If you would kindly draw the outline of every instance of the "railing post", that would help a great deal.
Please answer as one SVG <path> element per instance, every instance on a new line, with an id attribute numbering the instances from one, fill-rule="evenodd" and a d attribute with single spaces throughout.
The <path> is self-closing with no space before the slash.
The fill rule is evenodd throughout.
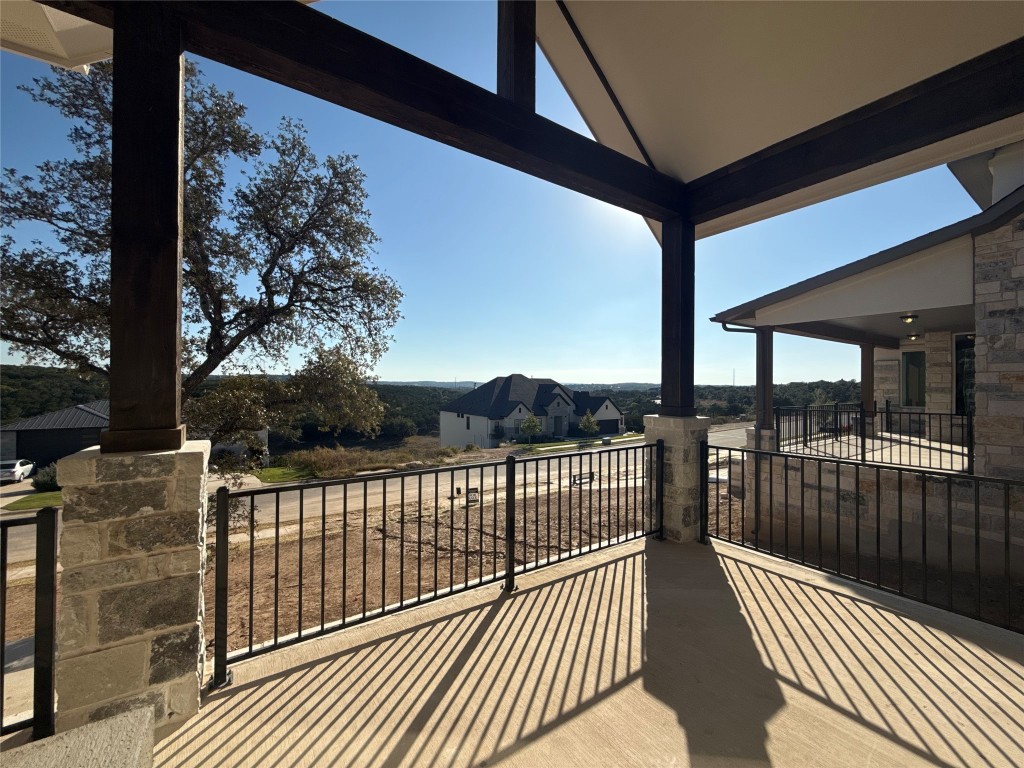
<path id="1" fill-rule="evenodd" d="M 512 454 L 506 457 L 506 467 L 505 490 L 506 494 L 505 513 L 505 582 L 504 589 L 507 593 L 515 590 L 514 567 L 515 510 L 515 471 L 516 459 Z"/>
<path id="2" fill-rule="evenodd" d="M 860 416 L 859 433 L 861 452 L 861 462 L 866 464 L 866 439 L 867 435 L 866 422 L 866 412 L 861 402 L 860 409 Z"/>
<path id="3" fill-rule="evenodd" d="M 974 475 L 974 442 L 973 419 L 973 412 L 968 410 L 966 414 L 966 420 L 967 440 L 966 438 L 967 457 L 966 468 L 969 475 Z"/>
<path id="4" fill-rule="evenodd" d="M 707 439 L 700 441 L 699 447 L 700 475 L 701 479 L 699 487 L 701 492 L 700 507 L 700 513 L 699 544 L 710 544 L 708 532 L 709 522 L 709 481 L 710 477 L 709 462 L 709 449 Z"/>
<path id="5" fill-rule="evenodd" d="M 216 493 L 216 532 L 215 555 L 215 620 L 214 643 L 214 673 L 209 686 L 211 690 L 230 684 L 230 675 L 227 668 L 228 612 L 229 509 L 229 491 L 227 486 L 221 486 Z"/>
<path id="6" fill-rule="evenodd" d="M 57 566 L 57 510 L 53 507 L 47 507 L 37 512 L 36 555 L 35 621 L 33 688 L 33 738 L 38 740 L 55 734 L 54 687 L 56 606 Z"/>
<path id="7" fill-rule="evenodd" d="M 885 430 L 888 434 L 892 432 L 892 421 L 891 404 L 890 400 L 886 399 L 885 404 Z"/>
<path id="8" fill-rule="evenodd" d="M 775 433 L 775 451 L 781 451 L 781 416 L 779 407 L 775 407 L 774 411 Z"/>
<path id="9" fill-rule="evenodd" d="M 802 415 L 803 444 L 805 447 L 809 445 L 808 433 L 809 429 L 809 411 L 807 406 L 804 406 L 801 411 Z"/>
<path id="10" fill-rule="evenodd" d="M 664 464 L 665 448 L 663 439 L 658 439 L 655 445 L 655 491 L 657 503 L 658 531 L 656 538 L 659 540 L 664 540 Z"/>

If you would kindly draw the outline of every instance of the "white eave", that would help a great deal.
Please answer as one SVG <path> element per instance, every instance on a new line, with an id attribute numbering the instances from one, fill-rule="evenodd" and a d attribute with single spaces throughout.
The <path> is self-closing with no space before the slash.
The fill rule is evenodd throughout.
<path id="1" fill-rule="evenodd" d="M 687 183 L 1024 36 L 1024 2 L 788 2 L 584 2 L 568 0 L 565 5 L 656 168 Z M 1024 139 L 1024 114 L 1012 117 L 699 225 L 698 238 L 707 236 L 924 169 Z M 555 1 L 538 2 L 538 38 L 545 54 L 597 140 L 642 162 L 642 156 Z"/>
<path id="2" fill-rule="evenodd" d="M 0 49 L 69 69 L 77 68 L 111 58 L 113 51 L 113 33 L 110 29 L 28 0 L 3 0 L 0 4 Z"/>

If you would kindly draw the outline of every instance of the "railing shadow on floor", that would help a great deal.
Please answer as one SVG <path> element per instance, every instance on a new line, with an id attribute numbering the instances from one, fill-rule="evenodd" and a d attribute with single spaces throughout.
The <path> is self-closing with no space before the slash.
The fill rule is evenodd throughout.
<path id="1" fill-rule="evenodd" d="M 201 715 L 157 747 L 156 765 L 225 768 L 241 765 L 489 765 L 527 750 L 545 736 L 555 740 L 540 747 L 541 753 L 579 743 L 578 717 L 602 706 L 601 741 L 671 765 L 719 760 L 768 763 L 768 725 L 786 705 L 785 690 L 795 689 L 930 764 L 946 765 L 945 754 L 972 758 L 958 740 L 957 717 L 971 725 L 986 725 L 977 711 L 958 710 L 929 688 L 925 693 L 954 729 L 948 739 L 907 722 L 899 710 L 886 714 L 884 697 L 871 686 L 890 669 L 889 698 L 918 712 L 923 695 L 909 673 L 975 691 L 1002 720 L 989 727 L 1005 741 L 1017 739 L 1004 722 L 1022 708 L 970 676 L 973 672 L 1020 684 L 1016 669 L 941 630 L 907 620 L 899 613 L 728 556 L 729 546 L 699 547 L 647 540 L 642 549 L 572 572 L 551 572 L 547 579 L 509 595 L 493 587 L 493 598 L 467 609 L 445 610 L 445 600 L 420 609 L 432 617 L 402 631 L 375 637 L 373 623 L 351 630 L 362 642 L 335 654 L 314 658 L 320 647 L 339 642 L 347 633 L 290 648 L 302 662 L 283 670 L 274 653 L 250 662 L 253 678 L 207 696 Z M 772 645 L 771 632 L 803 636 L 806 671 L 794 672 L 789 658 Z M 680 729 L 659 729 L 639 717 L 653 711 L 650 696 L 671 709 Z M 962 672 L 939 667 L 911 652 L 925 647 L 966 660 Z M 880 632 L 907 639 L 906 659 L 876 649 L 869 635 Z M 653 745 L 646 732 L 651 728 L 666 739 Z M 603 743 L 582 744 L 600 756 Z"/>
<path id="2" fill-rule="evenodd" d="M 1016 764 L 1024 755 L 1024 704 L 1014 696 L 1024 682 L 1024 657 L 1017 635 L 927 606 L 917 605 L 862 585 L 843 583 L 835 590 L 816 582 L 827 582 L 833 577 L 821 576 L 811 581 L 790 576 L 728 554 L 733 545 L 719 544 L 720 561 L 730 580 L 742 586 L 738 593 L 761 655 L 778 683 L 801 692 L 908 750 L 916 758 L 935 765 Z M 966 621 L 977 631 L 968 640 L 957 633 Z M 1017 658 L 1017 669 L 1007 663 L 1006 658 Z M 788 655 L 785 649 L 799 648 L 798 654 Z M 990 647 L 977 644 L 981 635 Z"/>

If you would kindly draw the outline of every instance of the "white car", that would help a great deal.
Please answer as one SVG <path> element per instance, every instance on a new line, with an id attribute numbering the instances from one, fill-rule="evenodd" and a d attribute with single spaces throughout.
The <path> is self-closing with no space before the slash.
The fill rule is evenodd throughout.
<path id="1" fill-rule="evenodd" d="M 18 482 L 26 478 L 31 475 L 35 468 L 35 463 L 25 460 L 0 461 L 0 482 Z"/>

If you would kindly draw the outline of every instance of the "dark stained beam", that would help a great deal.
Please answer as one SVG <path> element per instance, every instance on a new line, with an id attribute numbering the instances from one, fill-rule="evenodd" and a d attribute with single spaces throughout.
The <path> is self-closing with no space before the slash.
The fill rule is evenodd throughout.
<path id="1" fill-rule="evenodd" d="M 497 92 L 500 97 L 510 100 L 518 106 L 534 113 L 536 102 L 536 0 L 498 0 L 497 39 L 498 66 L 497 73 Z"/>
<path id="2" fill-rule="evenodd" d="M 756 421 L 755 425 L 757 429 L 774 429 L 773 402 L 773 345 L 774 329 L 769 326 L 761 326 L 756 328 L 756 359 L 755 382 L 755 399 Z"/>
<path id="3" fill-rule="evenodd" d="M 1024 111 L 1024 37 L 1019 39 L 754 154 L 691 182 L 692 217 L 697 225 L 724 216 L 1012 116 Z"/>
<path id="4" fill-rule="evenodd" d="M 661 404 L 659 412 L 661 416 L 688 417 L 696 415 L 694 392 L 694 327 L 695 305 L 695 232 L 693 224 L 682 216 L 663 222 L 662 235 L 662 297 Z"/>
<path id="5" fill-rule="evenodd" d="M 152 2 L 176 15 L 183 26 L 187 50 L 231 67 L 259 76 L 625 209 L 658 220 L 674 217 L 686 209 L 686 187 L 683 183 L 521 107 L 501 97 L 298 2 Z M 72 1 L 46 3 L 52 7 L 105 25 L 117 3 Z"/>
<path id="6" fill-rule="evenodd" d="M 110 430 L 101 434 L 102 452 L 179 449 L 186 435 L 180 420 L 182 169 L 182 146 L 184 122 L 182 36 L 176 20 L 157 4 L 126 3 L 118 5 L 114 16 L 114 55 L 118 63 L 113 85 L 111 235 Z"/>

